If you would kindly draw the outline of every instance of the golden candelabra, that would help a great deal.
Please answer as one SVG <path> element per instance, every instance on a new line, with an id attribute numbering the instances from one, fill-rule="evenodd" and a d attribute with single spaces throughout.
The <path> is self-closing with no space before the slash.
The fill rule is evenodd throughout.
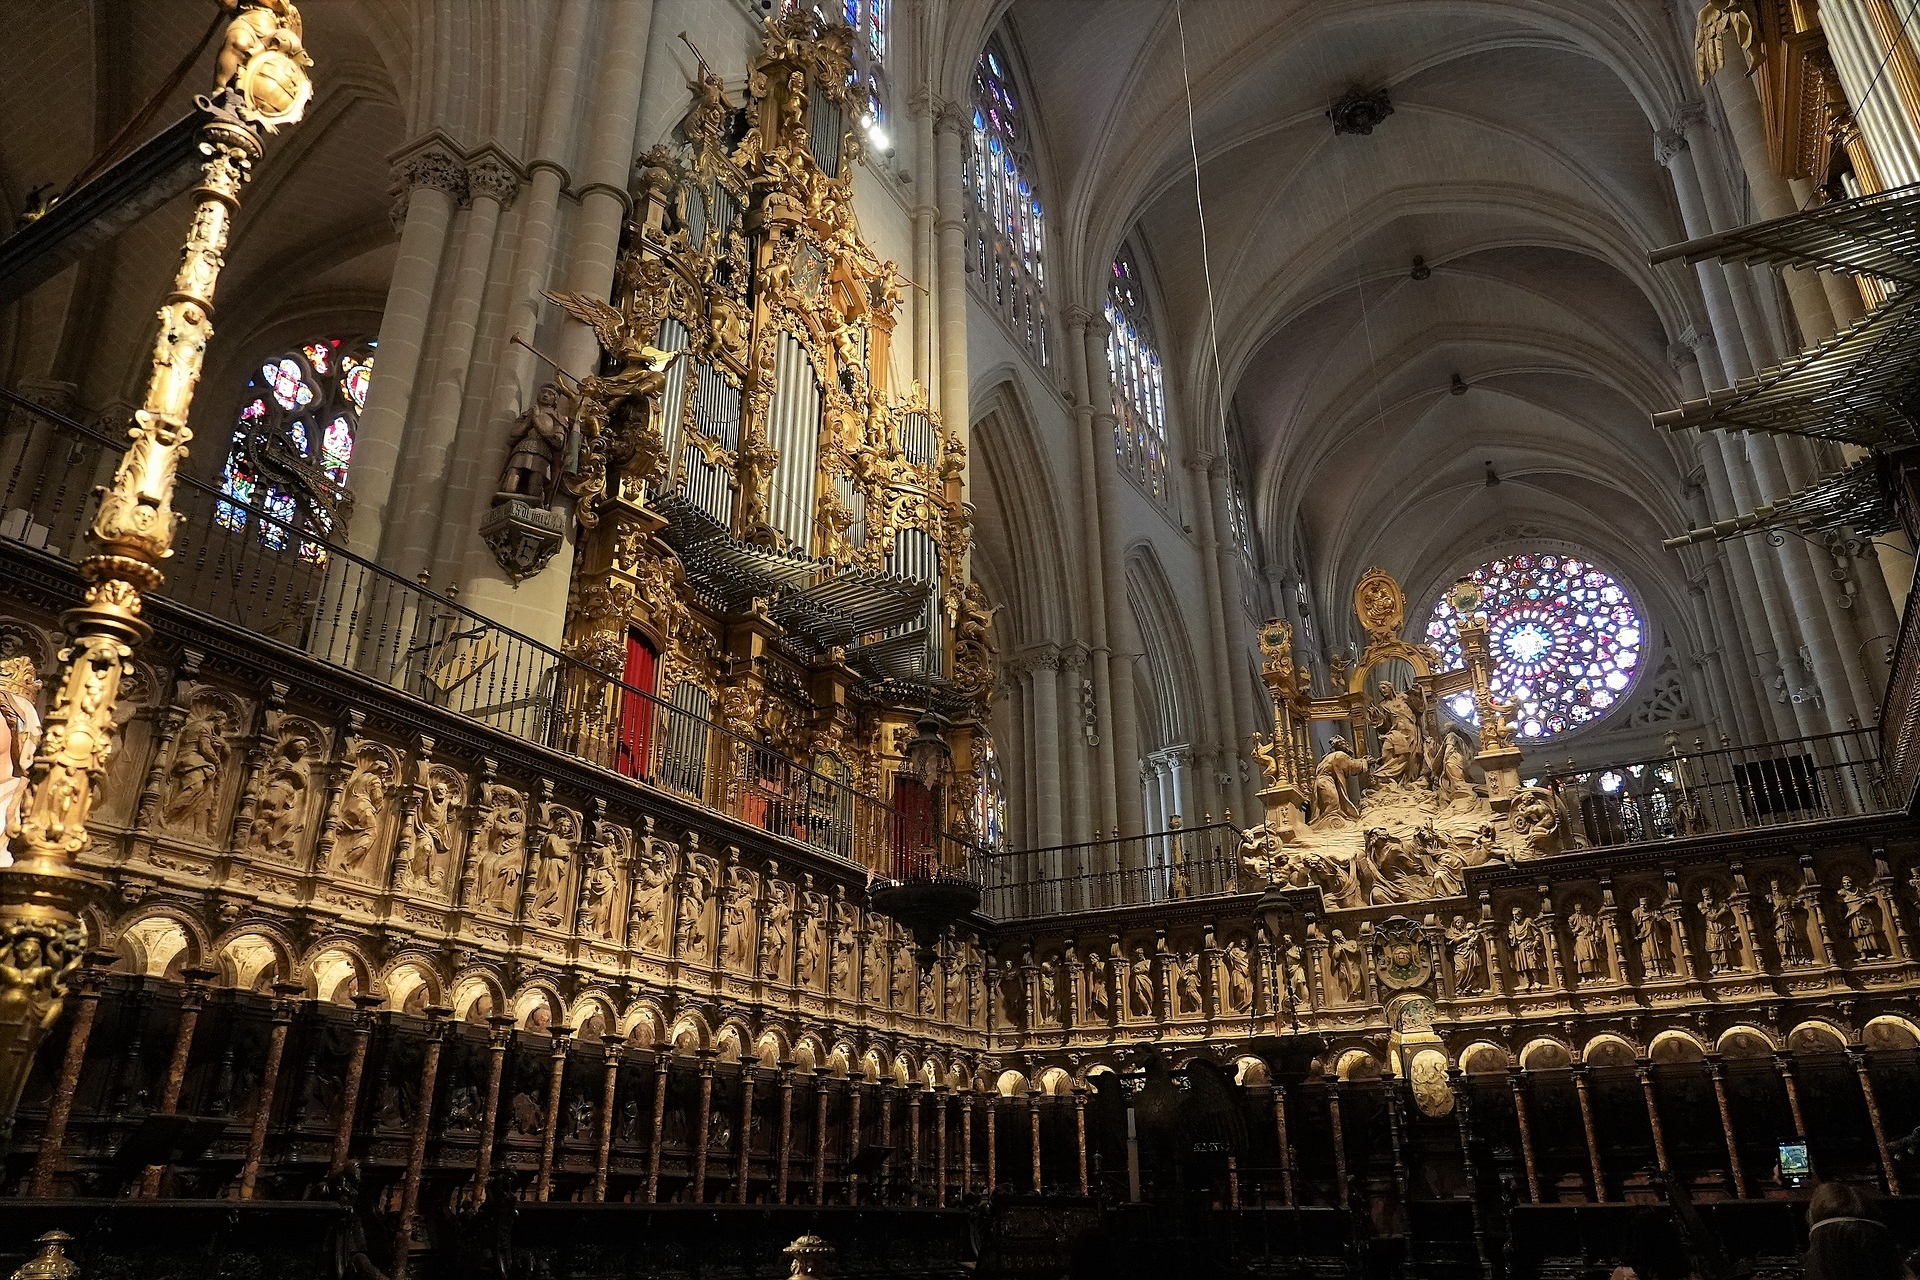
<path id="1" fill-rule="evenodd" d="M 144 405 L 135 413 L 126 450 L 101 498 L 90 536 L 97 550 L 79 566 L 87 585 L 83 604 L 63 617 L 68 643 L 18 821 L 6 831 L 14 862 L 0 873 L 0 1124 L 10 1124 L 38 1048 L 61 1011 L 70 976 L 86 948 L 82 914 L 93 882 L 73 864 L 89 839 L 87 822 L 116 740 L 115 706 L 133 649 L 151 634 L 141 617 L 142 597 L 164 581 L 160 566 L 171 554 L 178 517 L 171 506 L 177 473 L 189 450 L 188 413 L 212 331 L 213 297 L 239 198 L 263 152 L 264 135 L 299 120 L 312 94 L 299 14 L 290 0 L 219 0 L 231 15 L 218 56 L 213 93 L 196 101 L 206 118 L 201 130 L 202 175 L 179 268 L 163 306 Z"/>

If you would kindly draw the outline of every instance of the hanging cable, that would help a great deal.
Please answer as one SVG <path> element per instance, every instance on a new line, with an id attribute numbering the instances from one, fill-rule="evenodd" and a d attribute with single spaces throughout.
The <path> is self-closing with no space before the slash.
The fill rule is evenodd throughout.
<path id="1" fill-rule="evenodd" d="M 1195 193 L 1207 304 L 1209 337 L 1218 410 L 1220 417 L 1220 439 L 1224 457 L 1229 444 L 1222 369 L 1218 346 L 1217 323 L 1214 288 L 1211 275 L 1209 242 L 1202 191 L 1194 112 L 1189 74 L 1187 45 L 1184 24 L 1182 0 L 1175 0 L 1176 20 L 1179 32 L 1182 72 Z"/>

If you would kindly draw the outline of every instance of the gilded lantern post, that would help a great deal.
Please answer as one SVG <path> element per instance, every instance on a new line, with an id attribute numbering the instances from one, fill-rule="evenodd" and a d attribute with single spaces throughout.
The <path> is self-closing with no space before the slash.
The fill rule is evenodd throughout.
<path id="1" fill-rule="evenodd" d="M 231 15 L 219 53 L 212 96 L 200 99 L 202 172 L 183 255 L 171 290 L 163 303 L 145 398 L 129 430 L 129 443 L 101 497 L 90 534 L 95 550 L 79 565 L 86 587 L 83 603 L 63 616 L 67 644 L 20 815 L 6 832 L 14 863 L 0 872 L 0 1117 L 9 1125 L 38 1047 L 61 1012 L 69 980 L 84 951 L 83 911 L 94 885 L 73 861 L 88 842 L 87 824 L 115 742 L 114 708 L 133 650 L 151 634 L 141 615 L 143 595 L 159 588 L 179 520 L 170 503 L 191 436 L 187 415 L 212 331 L 213 295 L 240 196 L 263 152 L 264 135 L 301 118 L 312 92 L 298 11 L 289 0 L 220 0 Z"/>
<path id="2" fill-rule="evenodd" d="M 1290 842 L 1304 821 L 1305 796 L 1302 792 L 1295 724 L 1295 705 L 1305 691 L 1293 665 L 1293 628 L 1285 620 L 1273 619 L 1264 624 L 1259 633 L 1263 680 L 1269 692 L 1274 725 L 1271 734 L 1254 736 L 1252 752 L 1263 768 L 1265 784 L 1258 794 L 1264 805 L 1267 833 L 1281 842 Z"/>
<path id="3" fill-rule="evenodd" d="M 1480 750 L 1474 759 L 1486 773 L 1490 803 L 1497 812 L 1506 812 L 1519 788 L 1519 766 L 1522 756 L 1515 743 L 1512 714 L 1517 704 L 1496 699 L 1491 686 L 1492 661 L 1488 617 L 1479 610 L 1485 595 L 1472 578 L 1462 578 L 1456 582 L 1447 597 L 1456 612 L 1456 626 L 1480 724 Z"/>

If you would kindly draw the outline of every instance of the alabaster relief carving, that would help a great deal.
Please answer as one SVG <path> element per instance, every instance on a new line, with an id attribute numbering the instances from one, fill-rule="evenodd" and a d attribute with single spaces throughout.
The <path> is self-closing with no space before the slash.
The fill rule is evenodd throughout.
<path id="1" fill-rule="evenodd" d="M 671 939 L 671 904 L 669 896 L 676 850 L 666 842 L 649 833 L 642 838 L 634 866 L 634 882 L 630 946 L 666 955 Z"/>
<path id="2" fill-rule="evenodd" d="M 1676 976 L 1676 964 L 1670 908 L 1664 903 L 1656 903 L 1650 894 L 1641 893 L 1631 913 L 1635 946 L 1644 975 L 1651 979 L 1664 979 Z"/>
<path id="3" fill-rule="evenodd" d="M 791 885 L 777 878 L 778 868 L 777 863 L 769 862 L 760 917 L 760 937 L 757 970 L 762 977 L 777 981 L 785 980 L 790 932 L 793 916 L 793 890 Z"/>
<path id="4" fill-rule="evenodd" d="M 629 863 L 627 832 L 615 824 L 601 820 L 596 822 L 584 853 L 579 930 L 582 935 L 601 941 L 614 941 L 621 893 L 622 868 Z"/>
<path id="5" fill-rule="evenodd" d="M 392 750 L 377 744 L 362 744 L 353 755 L 353 768 L 343 789 L 332 855 L 332 870 L 344 878 L 372 884 L 382 877 L 384 870 L 382 853 L 390 831 L 390 796 L 401 765 Z"/>
<path id="6" fill-rule="evenodd" d="M 1717 896 L 1712 885 L 1703 885 L 1696 907 L 1702 921 L 1705 950 L 1711 974 L 1720 974 L 1745 968 L 1736 914 L 1732 905 L 1725 896 Z"/>
<path id="7" fill-rule="evenodd" d="M 569 891 L 574 855 L 580 836 L 580 816 L 567 807 L 549 802 L 543 806 L 545 811 L 531 870 L 532 896 L 529 912 L 531 922 L 547 928 L 565 929 L 568 924 Z"/>
<path id="8" fill-rule="evenodd" d="M 248 839 L 248 851 L 262 857 L 290 862 L 300 859 L 299 845 L 305 838 L 314 801 L 314 766 L 324 751 L 324 734 L 308 720 L 289 717 L 282 719 L 266 763 Z"/>
<path id="9" fill-rule="evenodd" d="M 1813 961 L 1800 918 L 1801 909 L 1796 894 L 1785 877 L 1776 877 L 1767 892 L 1773 916 L 1772 927 L 1777 961 L 1784 968 L 1810 965 Z"/>
<path id="10" fill-rule="evenodd" d="M 482 816 L 474 834 L 475 904 L 510 916 L 516 910 L 518 886 L 526 861 L 527 812 L 524 798 L 519 791 L 499 783 L 487 783 L 481 791 Z"/>
<path id="11" fill-rule="evenodd" d="M 1459 913 L 1452 917 L 1445 931 L 1455 995 L 1462 996 L 1480 994 L 1486 990 L 1485 947 L 1485 932 L 1479 922 Z"/>
<path id="12" fill-rule="evenodd" d="M 1530 992 L 1546 986 L 1546 940 L 1539 920 L 1526 914 L 1522 906 L 1515 904 L 1511 908 L 1506 932 L 1514 989 L 1521 992 Z"/>
<path id="13" fill-rule="evenodd" d="M 1566 922 L 1566 929 L 1571 940 L 1576 976 L 1583 981 L 1603 980 L 1610 976 L 1604 928 L 1598 915 L 1582 900 L 1576 900 L 1569 907 Z"/>
<path id="14" fill-rule="evenodd" d="M 224 775 L 233 753 L 229 739 L 242 719 L 237 705 L 223 694 L 204 690 L 195 694 L 189 705 L 186 721 L 177 736 L 159 813 L 165 826 L 180 834 L 205 840 L 213 839 L 225 779 Z"/>

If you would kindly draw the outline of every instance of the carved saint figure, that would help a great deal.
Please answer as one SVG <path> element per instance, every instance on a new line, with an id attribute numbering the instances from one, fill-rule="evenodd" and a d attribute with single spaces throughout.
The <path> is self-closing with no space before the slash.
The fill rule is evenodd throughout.
<path id="1" fill-rule="evenodd" d="M 1768 896 L 1773 910 L 1773 935 L 1780 962 L 1783 967 L 1809 964 L 1811 957 L 1798 923 L 1796 903 L 1793 896 L 1782 879 L 1776 878 L 1772 883 Z"/>
<path id="2" fill-rule="evenodd" d="M 1235 1013 L 1244 1013 L 1251 1007 L 1252 999 L 1251 978 L 1251 959 L 1249 949 L 1244 940 L 1236 938 L 1229 941 L 1224 950 L 1224 961 L 1226 972 L 1226 997 L 1229 1010 Z"/>
<path id="3" fill-rule="evenodd" d="M 1327 751 L 1317 764 L 1313 787 L 1313 817 L 1310 825 L 1316 829 L 1335 828 L 1360 818 L 1359 810 L 1347 791 L 1346 778 L 1367 775 L 1369 767 L 1366 760 L 1353 756 L 1345 739 L 1336 735 L 1330 740 Z"/>
<path id="4" fill-rule="evenodd" d="M 610 940 L 613 935 L 614 910 L 618 895 L 619 836 L 609 823 L 599 822 L 588 851 L 582 889 L 582 916 L 580 926 L 582 932 L 599 939 Z"/>
<path id="5" fill-rule="evenodd" d="M 1472 752 L 1470 743 L 1465 734 L 1456 727 L 1450 727 L 1443 737 L 1433 781 L 1442 803 L 1471 798 L 1474 794 L 1474 788 L 1469 778 L 1468 771 Z"/>
<path id="6" fill-rule="evenodd" d="M 1642 894 L 1631 914 L 1635 930 L 1635 937 L 1645 975 L 1650 978 L 1666 978 L 1674 976 L 1674 963 L 1671 937 L 1665 908 L 1652 906 L 1649 896 Z"/>
<path id="7" fill-rule="evenodd" d="M 722 934 L 727 955 L 726 962 L 728 967 L 744 972 L 748 969 L 752 951 L 752 940 L 748 922 L 752 893 L 752 874 L 736 867 L 729 874 L 729 882 L 724 897 Z"/>
<path id="8" fill-rule="evenodd" d="M 1037 973 L 1039 1019 L 1057 1025 L 1061 1022 L 1061 1007 L 1057 965 L 1051 956 L 1039 962 Z"/>
<path id="9" fill-rule="evenodd" d="M 548 381 L 537 390 L 534 402 L 515 421 L 507 458 L 499 481 L 498 496 L 524 496 L 533 506 L 546 507 L 552 504 L 563 464 L 569 426 L 562 390 L 557 384 Z"/>
<path id="10" fill-rule="evenodd" d="M 788 944 L 788 928 L 792 915 L 792 892 L 787 884 L 779 880 L 768 879 L 763 909 L 760 948 L 760 971 L 764 976 L 777 980 L 783 978 Z"/>
<path id="11" fill-rule="evenodd" d="M 1836 895 L 1843 907 L 1849 938 L 1859 959 L 1874 960 L 1885 958 L 1886 950 L 1878 905 L 1871 890 L 1857 887 L 1851 875 L 1843 875 Z"/>
<path id="12" fill-rule="evenodd" d="M 387 795 L 389 772 L 385 761 L 362 760 L 348 780 L 343 793 L 336 840 L 336 862 L 339 873 L 364 880 L 372 870 L 367 859 L 378 839 L 383 806 Z"/>
<path id="13" fill-rule="evenodd" d="M 636 865 L 632 916 L 635 928 L 634 945 L 664 951 L 667 943 L 667 887 L 671 873 L 664 847 L 649 839 L 644 845 Z"/>
<path id="14" fill-rule="evenodd" d="M 1377 685 L 1377 699 L 1369 708 L 1371 721 L 1379 731 L 1381 754 L 1374 771 L 1376 777 L 1388 783 L 1409 783 L 1419 780 L 1425 772 L 1423 740 L 1419 718 L 1408 694 L 1397 689 L 1390 683 L 1383 681 Z"/>
<path id="15" fill-rule="evenodd" d="M 1515 904 L 1511 909 L 1507 933 L 1509 949 L 1513 964 L 1513 977 L 1519 991 L 1526 992 L 1544 985 L 1545 960 L 1544 962 L 1542 928 L 1537 919 L 1526 917 L 1521 906 Z"/>
<path id="16" fill-rule="evenodd" d="M 1570 909 L 1567 919 L 1567 928 L 1572 940 L 1577 975 L 1583 980 L 1605 977 L 1606 968 L 1602 952 L 1602 933 L 1599 917 L 1577 901 Z"/>
<path id="17" fill-rule="evenodd" d="M 1715 898 L 1710 888 L 1703 886 L 1698 907 L 1702 917 L 1710 972 L 1716 974 L 1739 968 L 1737 952 L 1738 947 L 1737 930 L 1733 908 L 1727 900 Z"/>
<path id="18" fill-rule="evenodd" d="M 816 986 L 819 980 L 819 971 L 823 948 L 823 928 L 819 919 L 810 919 L 799 929 L 799 940 L 796 984 L 808 988 Z"/>
<path id="19" fill-rule="evenodd" d="M 456 803 L 452 786 L 444 776 L 435 775 L 430 780 L 412 822 L 412 877 L 416 884 L 438 886 L 444 883 L 454 836 L 454 811 Z"/>
<path id="20" fill-rule="evenodd" d="M 1355 939 L 1347 939 L 1342 930 L 1336 929 L 1331 933 L 1330 954 L 1335 982 L 1341 1001 L 1350 1003 L 1360 999 L 1364 988 L 1360 943 Z"/>
<path id="21" fill-rule="evenodd" d="M 563 901 L 569 866 L 579 835 L 577 822 L 570 810 L 555 805 L 538 851 L 531 916 L 534 920 L 550 927 L 561 927 L 565 911 Z"/>
<path id="22" fill-rule="evenodd" d="M 1562 852 L 1564 840 L 1564 827 L 1560 810 L 1552 794 L 1543 788 L 1525 787 L 1517 793 L 1509 811 L 1509 821 L 1514 832 L 1522 837 L 1530 853 L 1537 857 Z"/>
<path id="23" fill-rule="evenodd" d="M 305 735 L 292 734 L 275 751 L 268 766 L 267 778 L 259 799 L 249 840 L 256 852 L 269 857 L 289 860 L 295 853 L 294 845 L 301 832 L 311 785 L 310 741 Z"/>
<path id="24" fill-rule="evenodd" d="M 1468 922 L 1463 915 L 1456 914 L 1445 933 L 1449 946 L 1455 994 L 1460 995 L 1478 994 L 1483 990 L 1484 972 L 1483 968 L 1482 929 L 1477 922 Z"/>
<path id="25" fill-rule="evenodd" d="M 855 942 L 851 930 L 840 932 L 835 941 L 829 963 L 829 992 L 833 994 L 847 993 L 850 987 L 852 958 Z"/>
<path id="26" fill-rule="evenodd" d="M 1198 956 L 1181 956 L 1177 961 L 1178 967 L 1175 985 L 1175 996 L 1179 1013 L 1183 1015 L 1196 1015 L 1203 1012 L 1204 1003 L 1200 977 L 1200 964 Z"/>
<path id="27" fill-rule="evenodd" d="M 1137 945 L 1133 948 L 1129 969 L 1130 1008 L 1135 1017 L 1151 1017 L 1155 1012 L 1155 998 L 1152 967 L 1153 963 L 1143 946 Z"/>
<path id="28" fill-rule="evenodd" d="M 231 753 L 225 736 L 231 731 L 231 723 L 225 709 L 215 706 L 202 706 L 192 711 L 179 736 L 162 806 L 162 817 L 168 825 L 203 837 L 210 836 L 214 809 L 218 798 L 219 776 Z"/>
<path id="29" fill-rule="evenodd" d="M 1302 949 L 1294 940 L 1291 935 L 1283 936 L 1281 949 L 1284 974 L 1289 991 L 1296 1009 L 1304 1009 L 1310 1005 L 1310 990 Z"/>
<path id="30" fill-rule="evenodd" d="M 476 863 L 476 893 L 479 901 L 508 913 L 514 910 L 514 896 L 524 860 L 526 819 L 524 805 L 519 794 L 512 789 L 498 784 L 488 784 L 483 794 L 486 809 L 478 838 L 482 847 Z"/>
<path id="31" fill-rule="evenodd" d="M 706 902 L 715 889 L 711 860 L 696 854 L 688 859 L 682 881 L 679 914 L 676 923 L 675 955 L 682 960 L 696 960 L 704 964 L 709 958 L 709 941 L 704 919 Z"/>

